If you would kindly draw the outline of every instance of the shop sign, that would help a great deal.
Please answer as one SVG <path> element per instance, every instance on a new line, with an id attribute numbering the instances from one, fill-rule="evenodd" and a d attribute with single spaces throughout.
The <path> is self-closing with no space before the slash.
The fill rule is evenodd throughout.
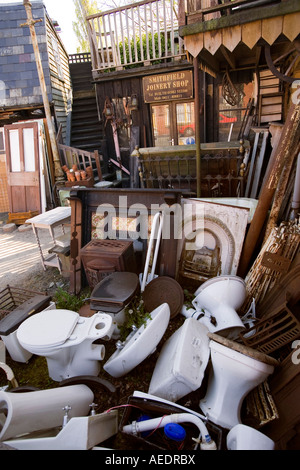
<path id="1" fill-rule="evenodd" d="M 180 100 L 193 98 L 193 86 L 192 71 L 181 71 L 164 74 L 149 76 L 143 78 L 143 82 L 144 102 L 149 103 L 163 101 Z"/>

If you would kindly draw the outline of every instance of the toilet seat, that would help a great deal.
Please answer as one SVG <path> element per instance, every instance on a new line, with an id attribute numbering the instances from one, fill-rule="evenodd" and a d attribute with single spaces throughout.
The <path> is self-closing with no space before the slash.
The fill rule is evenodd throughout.
<path id="1" fill-rule="evenodd" d="M 272 366 L 276 366 L 280 363 L 276 359 L 263 353 L 259 351 L 245 346 L 245 345 L 213 333 L 208 332 L 207 334 L 210 339 L 232 350 L 256 360 L 265 364 Z"/>
<path id="2" fill-rule="evenodd" d="M 78 313 L 69 310 L 57 309 L 58 310 L 43 311 L 24 321 L 19 328 L 17 334 L 19 339 L 25 348 L 27 344 L 31 348 L 39 349 L 40 348 L 46 349 L 60 346 L 65 343 L 67 339 L 69 339 L 80 317 Z"/>
<path id="3" fill-rule="evenodd" d="M 136 294 L 139 288 L 139 279 L 136 273 L 129 272 L 115 272 L 106 277 L 95 286 L 91 295 L 91 309 L 115 314 L 121 311 L 132 299 Z"/>

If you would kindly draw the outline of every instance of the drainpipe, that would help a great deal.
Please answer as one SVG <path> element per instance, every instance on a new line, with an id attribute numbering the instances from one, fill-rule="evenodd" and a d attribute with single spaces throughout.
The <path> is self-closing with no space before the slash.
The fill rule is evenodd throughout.
<path id="1" fill-rule="evenodd" d="M 22 0 L 26 11 L 27 17 L 27 22 L 20 25 L 21 27 L 25 26 L 29 27 L 35 58 L 38 73 L 42 95 L 45 112 L 49 133 L 54 165 L 56 182 L 64 181 L 64 176 L 61 167 L 55 134 L 50 108 L 46 87 L 42 65 L 39 50 L 37 38 L 35 30 L 35 23 L 43 21 L 42 19 L 36 20 L 33 19 L 32 14 L 31 3 L 27 0 Z"/>
<path id="2" fill-rule="evenodd" d="M 200 107 L 199 84 L 199 61 L 198 56 L 193 59 L 194 69 L 194 83 L 195 103 L 194 107 L 195 119 L 195 129 L 196 151 L 196 164 L 197 186 L 197 198 L 201 197 L 201 156 L 200 151 L 201 147 L 200 138 Z"/>

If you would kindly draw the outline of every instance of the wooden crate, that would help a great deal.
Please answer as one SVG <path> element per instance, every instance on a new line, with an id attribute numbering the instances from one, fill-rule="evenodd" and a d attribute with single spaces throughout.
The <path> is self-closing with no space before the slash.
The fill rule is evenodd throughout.
<path id="1" fill-rule="evenodd" d="M 94 185 L 94 178 L 90 177 L 85 180 L 81 180 L 72 182 L 66 181 L 65 184 L 66 187 L 81 186 L 89 187 L 93 187 Z"/>
<path id="2" fill-rule="evenodd" d="M 20 225 L 24 224 L 26 220 L 35 216 L 39 214 L 39 211 L 30 211 L 26 212 L 10 213 L 8 215 L 8 223 L 15 223 L 16 225 Z"/>

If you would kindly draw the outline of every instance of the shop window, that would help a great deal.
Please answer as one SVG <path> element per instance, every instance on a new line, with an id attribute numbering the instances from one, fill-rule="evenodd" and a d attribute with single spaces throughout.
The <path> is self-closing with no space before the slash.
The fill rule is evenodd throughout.
<path id="1" fill-rule="evenodd" d="M 225 94 L 223 85 L 219 85 L 219 141 L 232 141 L 237 140 L 242 124 L 249 100 L 253 97 L 253 82 L 246 83 L 234 84 L 235 92 L 235 97 L 234 104 Z"/>
<path id="2" fill-rule="evenodd" d="M 162 104 L 158 104 L 152 105 L 152 122 L 154 146 L 165 146 L 176 145 L 195 144 L 195 131 L 194 108 L 194 103 L 190 101 L 191 102 L 173 102 Z"/>
<path id="3" fill-rule="evenodd" d="M 172 135 L 170 123 L 170 104 L 165 104 L 163 105 L 156 105 L 152 107 L 152 119 L 154 142 L 154 146 L 168 146 L 172 144 Z"/>
<path id="4" fill-rule="evenodd" d="M 189 102 L 187 103 L 180 103 L 176 105 L 177 129 L 178 140 L 178 144 L 195 144 L 195 132 L 194 109 L 194 102 Z"/>

